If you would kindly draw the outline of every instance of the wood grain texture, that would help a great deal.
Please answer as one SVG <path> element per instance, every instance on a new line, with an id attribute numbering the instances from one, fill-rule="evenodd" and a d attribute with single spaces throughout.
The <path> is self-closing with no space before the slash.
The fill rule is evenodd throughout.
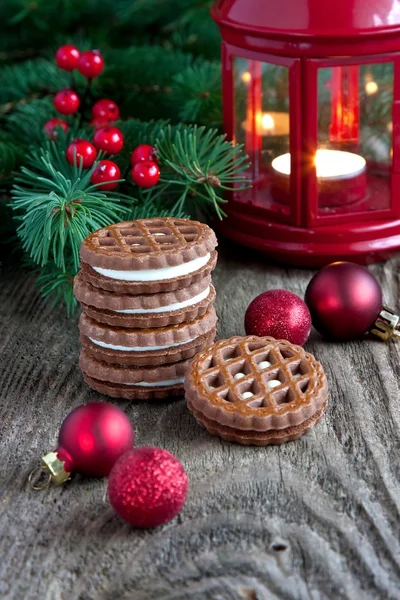
<path id="1" fill-rule="evenodd" d="M 56 447 L 58 428 L 70 410 L 81 403 L 103 398 L 86 387 L 77 366 L 78 350 L 77 319 L 67 320 L 61 309 L 45 307 L 26 273 L 2 270 L 0 333 L 1 358 L 0 383 L 0 598 L 12 599 L 79 600 L 99 599 L 170 600 L 352 599 L 400 599 L 400 434 L 399 345 L 368 340 L 343 344 L 325 343 L 315 331 L 306 347 L 324 364 L 330 385 L 330 404 L 324 420 L 306 437 L 279 447 L 247 448 L 225 443 L 201 430 L 187 410 L 184 401 L 135 404 L 119 402 L 134 423 L 137 445 L 159 445 L 175 453 L 184 464 L 190 477 L 190 493 L 182 513 L 172 523 L 152 531 L 136 531 L 116 517 L 106 501 L 106 481 L 77 478 L 62 487 L 39 493 L 29 490 L 26 479 L 40 454 Z M 283 287 L 302 295 L 313 272 L 270 266 L 265 258 L 227 244 L 223 247 L 215 277 L 220 338 L 243 333 L 243 315 L 250 300 L 264 289 Z M 384 286 L 386 302 L 399 307 L 399 259 L 370 268 Z"/>

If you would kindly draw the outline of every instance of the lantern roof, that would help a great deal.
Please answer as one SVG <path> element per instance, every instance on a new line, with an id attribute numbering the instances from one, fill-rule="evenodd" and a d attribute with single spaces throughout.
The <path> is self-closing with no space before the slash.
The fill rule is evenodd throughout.
<path id="1" fill-rule="evenodd" d="M 276 39 L 287 39 L 289 35 L 293 43 L 309 39 L 334 38 L 338 39 L 348 38 L 356 35 L 369 37 L 386 33 L 391 34 L 400 31 L 400 0 L 218 0 L 212 9 L 212 16 L 222 28 L 228 28 L 262 37 L 270 36 Z"/>

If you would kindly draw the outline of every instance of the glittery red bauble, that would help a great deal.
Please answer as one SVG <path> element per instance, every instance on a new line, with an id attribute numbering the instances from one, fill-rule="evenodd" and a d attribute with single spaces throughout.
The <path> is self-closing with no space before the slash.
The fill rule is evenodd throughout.
<path id="1" fill-rule="evenodd" d="M 115 463 L 123 454 L 132 449 L 134 441 L 134 434 L 132 426 L 126 414 L 117 406 L 104 402 L 93 402 L 75 408 L 65 419 L 60 429 L 57 453 L 59 460 L 65 462 L 64 469 L 69 472 L 77 472 L 85 475 L 99 477 L 108 475 Z"/>
<path id="2" fill-rule="evenodd" d="M 79 59 L 78 65 L 78 69 L 80 73 L 89 79 L 99 76 L 102 72 L 104 68 L 104 60 L 99 51 L 97 50 L 93 50 L 89 51 L 86 51 L 82 53 Z"/>
<path id="3" fill-rule="evenodd" d="M 101 160 L 96 166 L 91 176 L 91 183 L 98 185 L 100 190 L 112 190 L 116 189 L 119 185 L 115 181 L 120 179 L 121 175 L 120 170 L 117 164 L 109 160 Z"/>
<path id="4" fill-rule="evenodd" d="M 271 336 L 277 339 L 284 339 L 294 344 L 303 345 L 307 340 L 309 336 L 311 328 L 311 316 L 306 304 L 300 297 L 290 291 L 277 289 L 268 291 L 261 294 L 254 299 L 248 307 L 245 316 L 245 329 L 247 335 L 267 336 Z"/>
<path id="5" fill-rule="evenodd" d="M 71 71 L 77 68 L 79 60 L 80 54 L 78 49 L 72 45 L 68 44 L 62 46 L 57 50 L 55 58 L 57 66 L 62 69 L 67 71 Z"/>
<path id="6" fill-rule="evenodd" d="M 143 161 L 134 165 L 131 172 L 132 180 L 140 187 L 144 189 L 152 187 L 158 183 L 160 176 L 160 171 L 158 166 L 155 162 L 151 161 Z"/>
<path id="7" fill-rule="evenodd" d="M 361 336 L 367 332 L 373 324 L 382 309 L 382 289 L 372 274 L 362 266 L 347 262 L 337 262 L 329 265 L 320 270 L 311 280 L 306 291 L 305 299 L 311 313 L 313 325 L 324 337 L 341 341 L 353 339 Z"/>
<path id="8" fill-rule="evenodd" d="M 60 91 L 55 95 L 53 99 L 53 103 L 55 108 L 59 113 L 68 115 L 73 114 L 78 110 L 80 103 L 79 97 L 74 90 L 69 89 L 65 89 Z"/>
<path id="9" fill-rule="evenodd" d="M 131 166 L 134 167 L 138 163 L 144 161 L 151 161 L 156 162 L 157 154 L 156 149 L 152 146 L 148 144 L 141 144 L 135 148 L 131 155 Z"/>
<path id="10" fill-rule="evenodd" d="M 44 129 L 50 138 L 53 139 L 57 138 L 58 134 L 58 129 L 62 129 L 65 133 L 67 131 L 69 127 L 67 123 L 63 120 L 58 118 L 53 118 L 48 121 L 44 124 Z"/>
<path id="11" fill-rule="evenodd" d="M 120 112 L 118 105 L 114 101 L 109 99 L 104 98 L 99 100 L 93 105 L 92 109 L 92 113 L 93 119 L 99 120 L 110 121 L 114 121 L 118 120 Z"/>
<path id="12" fill-rule="evenodd" d="M 82 161 L 82 168 L 86 169 L 91 168 L 97 157 L 97 152 L 94 146 L 87 140 L 80 138 L 75 138 L 70 144 L 67 148 L 66 153 L 66 157 L 69 163 L 72 165 L 76 164 L 79 167 Z"/>
<path id="13" fill-rule="evenodd" d="M 124 138 L 122 132 L 119 128 L 112 126 L 105 126 L 95 132 L 93 139 L 94 146 L 99 150 L 105 151 L 108 154 L 118 154 L 122 150 L 124 142 Z"/>
<path id="14" fill-rule="evenodd" d="M 118 514 L 132 525 L 143 528 L 155 527 L 168 522 L 178 514 L 184 505 L 188 490 L 188 479 L 184 467 L 171 453 L 166 450 L 154 447 L 142 447 L 129 452 L 120 458 L 111 471 L 108 482 L 108 491 L 110 502 Z"/>

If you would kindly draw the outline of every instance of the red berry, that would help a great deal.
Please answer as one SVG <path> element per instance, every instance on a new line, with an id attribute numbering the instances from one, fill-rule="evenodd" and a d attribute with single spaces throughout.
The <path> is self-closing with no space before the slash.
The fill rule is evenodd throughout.
<path id="1" fill-rule="evenodd" d="M 91 51 L 86 51 L 81 54 L 79 60 L 78 69 L 81 74 L 90 79 L 99 76 L 102 72 L 104 68 L 104 60 L 99 51 L 97 50 L 93 50 Z"/>
<path id="2" fill-rule="evenodd" d="M 80 104 L 80 100 L 78 96 L 74 90 L 68 88 L 58 92 L 53 99 L 53 103 L 55 108 L 59 113 L 68 115 L 73 114 L 78 110 Z"/>
<path id="3" fill-rule="evenodd" d="M 98 118 L 94 118 L 88 123 L 96 130 L 97 130 L 104 127 L 108 125 L 108 121 L 104 119 Z"/>
<path id="4" fill-rule="evenodd" d="M 58 118 L 53 118 L 51 119 L 45 123 L 44 128 L 45 132 L 47 133 L 49 137 L 53 139 L 57 137 L 58 133 L 57 129 L 61 129 L 65 132 L 67 131 L 69 127 L 67 123 L 63 120 Z"/>
<path id="5" fill-rule="evenodd" d="M 135 148 L 136 149 L 132 152 L 131 159 L 131 165 L 132 167 L 136 164 L 143 161 L 150 161 L 157 162 L 157 153 L 156 149 L 152 146 L 148 144 L 142 144 Z"/>
<path id="6" fill-rule="evenodd" d="M 95 103 L 92 108 L 92 115 L 94 119 L 101 119 L 107 121 L 114 121 L 118 120 L 120 112 L 117 104 L 113 100 L 107 99 L 101 99 Z"/>
<path id="7" fill-rule="evenodd" d="M 110 154 L 117 154 L 122 150 L 124 142 L 122 131 L 116 127 L 110 126 L 106 126 L 96 131 L 94 135 L 93 142 L 97 150 L 102 150 Z"/>
<path id="8" fill-rule="evenodd" d="M 109 160 L 101 160 L 97 165 L 94 170 L 91 176 L 91 182 L 96 185 L 101 184 L 100 187 L 101 190 L 111 190 L 115 189 L 119 185 L 115 181 L 120 179 L 120 170 L 117 164 Z"/>
<path id="9" fill-rule="evenodd" d="M 87 140 L 79 138 L 76 138 L 71 142 L 66 151 L 66 158 L 70 164 L 80 166 L 82 158 L 82 166 L 84 169 L 91 168 L 97 156 L 97 152 L 94 146 Z"/>
<path id="10" fill-rule="evenodd" d="M 78 67 L 78 65 L 80 54 L 78 49 L 72 45 L 68 44 L 62 46 L 57 50 L 55 58 L 57 66 L 66 71 L 71 71 Z"/>
<path id="11" fill-rule="evenodd" d="M 132 179 L 139 187 L 144 188 L 148 188 L 152 187 L 157 184 L 160 177 L 160 171 L 158 166 L 155 162 L 151 161 L 143 161 L 135 164 L 132 170 Z"/>

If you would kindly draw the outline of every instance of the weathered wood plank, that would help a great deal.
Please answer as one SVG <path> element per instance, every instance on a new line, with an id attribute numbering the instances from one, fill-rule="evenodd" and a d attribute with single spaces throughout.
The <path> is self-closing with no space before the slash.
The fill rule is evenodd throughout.
<path id="1" fill-rule="evenodd" d="M 78 478 L 63 487 L 36 494 L 26 484 L 27 475 L 40 454 L 55 447 L 59 425 L 70 410 L 81 403 L 102 397 L 85 386 L 77 367 L 78 333 L 75 319 L 67 320 L 60 309 L 45 307 L 26 273 L 4 270 L 0 292 L 0 333 L 1 337 L 0 404 L 0 597 L 15 599 L 43 598 L 48 600 L 118 598 L 141 600 L 166 599 L 328 599 L 400 598 L 400 430 L 399 345 L 369 340 L 344 344 L 325 343 L 315 331 L 306 347 L 324 364 L 330 384 L 330 406 L 324 419 L 307 437 L 280 447 L 244 448 L 220 441 L 199 428 L 181 401 L 152 404 L 120 403 L 134 423 L 138 445 L 160 445 L 177 454 L 188 470 L 191 487 L 186 506 L 176 521 L 154 531 L 137 531 L 120 521 L 108 506 L 105 495 L 106 481 Z M 269 266 L 266 259 L 230 245 L 224 246 L 215 277 L 220 338 L 243 332 L 243 314 L 251 298 L 267 288 L 285 287 L 303 295 L 312 271 Z M 371 268 L 384 287 L 387 302 L 399 306 L 399 259 Z"/>

